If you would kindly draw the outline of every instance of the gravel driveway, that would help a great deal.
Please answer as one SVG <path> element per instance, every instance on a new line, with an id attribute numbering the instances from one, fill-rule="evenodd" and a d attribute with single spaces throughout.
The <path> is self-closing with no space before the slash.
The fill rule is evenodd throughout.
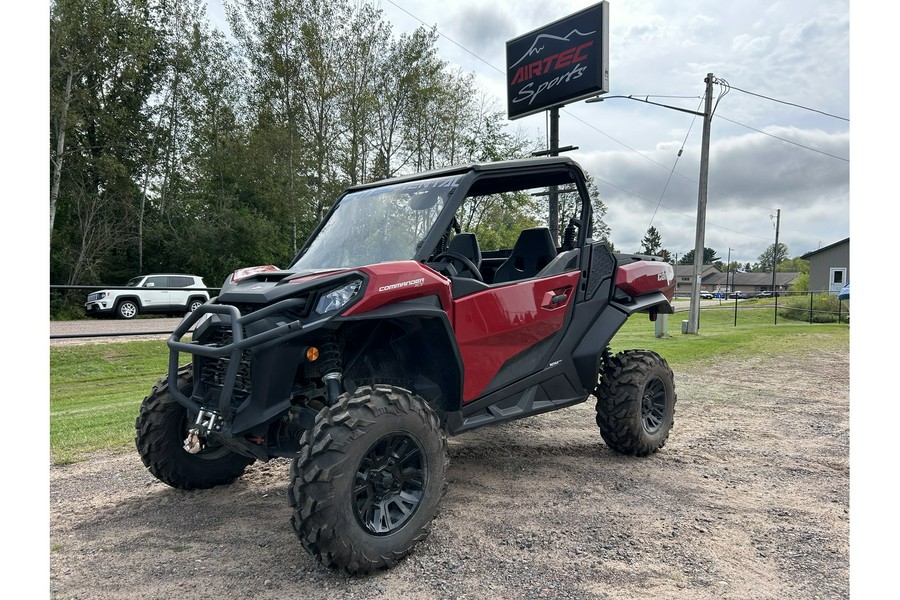
<path id="1" fill-rule="evenodd" d="M 289 525 L 287 460 L 258 463 L 230 487 L 184 493 L 160 483 L 143 468 L 137 453 L 97 456 L 86 462 L 50 469 L 50 587 L 52 598 L 139 600 L 183 597 L 276 599 L 425 598 L 718 599 L 849 598 L 849 351 L 823 352 L 812 349 L 804 356 L 762 356 L 752 360 L 675 371 L 678 397 L 675 426 L 666 446 L 656 455 L 641 460 L 613 454 L 602 442 L 594 421 L 593 402 L 504 425 L 489 427 L 450 440 L 449 488 L 428 538 L 394 569 L 367 576 L 351 576 L 319 566 L 300 546 Z"/>

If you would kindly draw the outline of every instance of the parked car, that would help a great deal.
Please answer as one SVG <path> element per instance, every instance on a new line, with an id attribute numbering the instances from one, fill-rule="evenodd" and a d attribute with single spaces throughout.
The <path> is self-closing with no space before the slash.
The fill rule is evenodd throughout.
<path id="1" fill-rule="evenodd" d="M 179 274 L 150 274 L 132 278 L 126 284 L 126 289 L 111 289 L 94 292 L 87 296 L 85 310 L 88 316 L 115 316 L 122 319 L 130 319 L 142 313 L 174 313 L 181 314 L 192 312 L 209 300 L 209 295 L 205 289 L 207 287 L 201 277 L 195 275 Z"/>
<path id="2" fill-rule="evenodd" d="M 841 300 L 849 300 L 850 295 L 849 282 L 844 285 L 840 292 L 839 291 L 838 298 Z"/>
<path id="3" fill-rule="evenodd" d="M 714 296 L 711 292 L 707 291 L 701 291 L 700 294 L 700 298 L 703 299 L 712 299 L 715 297 Z"/>
<path id="4" fill-rule="evenodd" d="M 763 291 L 756 294 L 756 298 L 770 298 L 774 297 L 775 293 L 774 295 L 772 291 Z"/>
<path id="5" fill-rule="evenodd" d="M 729 294 L 728 297 L 732 299 L 746 299 L 750 297 L 744 292 L 740 291 L 736 291 Z"/>

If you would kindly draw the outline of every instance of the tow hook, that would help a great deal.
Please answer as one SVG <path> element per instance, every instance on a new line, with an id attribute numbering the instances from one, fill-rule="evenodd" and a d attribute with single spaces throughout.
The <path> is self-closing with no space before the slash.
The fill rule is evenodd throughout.
<path id="1" fill-rule="evenodd" d="M 206 437 L 210 431 L 221 429 L 222 424 L 222 420 L 218 413 L 212 410 L 201 409 L 198 414 L 193 427 L 188 430 L 188 435 L 184 442 L 183 449 L 190 454 L 198 454 L 206 445 Z"/>

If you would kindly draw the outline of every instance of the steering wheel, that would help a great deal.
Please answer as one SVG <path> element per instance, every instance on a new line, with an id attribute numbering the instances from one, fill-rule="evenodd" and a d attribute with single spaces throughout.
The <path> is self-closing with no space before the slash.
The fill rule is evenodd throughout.
<path id="1" fill-rule="evenodd" d="M 447 251 L 441 253 L 434 257 L 434 263 L 445 259 L 452 264 L 455 261 L 463 265 L 466 269 L 472 273 L 472 277 L 478 281 L 483 282 L 483 278 L 478 268 L 471 259 L 459 253 L 451 251 Z M 458 271 L 461 275 L 462 270 Z"/>

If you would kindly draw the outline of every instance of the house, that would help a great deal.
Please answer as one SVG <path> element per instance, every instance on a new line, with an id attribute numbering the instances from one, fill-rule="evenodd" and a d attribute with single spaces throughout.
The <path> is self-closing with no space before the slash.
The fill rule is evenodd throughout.
<path id="1" fill-rule="evenodd" d="M 705 283 L 710 286 L 713 293 L 720 292 L 729 293 L 733 291 L 743 292 L 750 296 L 754 296 L 758 293 L 772 291 L 773 283 L 772 273 L 760 272 L 739 272 L 721 273 L 711 277 Z M 800 273 L 795 272 L 775 272 L 775 291 L 780 292 L 788 291 Z"/>
<path id="2" fill-rule="evenodd" d="M 826 291 L 838 294 L 845 284 L 849 282 L 850 246 L 849 237 L 842 240 L 803 255 L 800 257 L 809 261 L 809 290 L 814 291 Z"/>
<path id="3" fill-rule="evenodd" d="M 677 264 L 675 267 L 675 274 L 676 284 L 675 295 L 685 297 L 690 295 L 692 291 L 692 281 L 694 266 Z M 701 291 L 713 291 L 708 282 L 709 278 L 718 275 L 722 275 L 721 271 L 712 264 L 704 264 L 700 273 L 701 285 L 700 287 Z"/>

